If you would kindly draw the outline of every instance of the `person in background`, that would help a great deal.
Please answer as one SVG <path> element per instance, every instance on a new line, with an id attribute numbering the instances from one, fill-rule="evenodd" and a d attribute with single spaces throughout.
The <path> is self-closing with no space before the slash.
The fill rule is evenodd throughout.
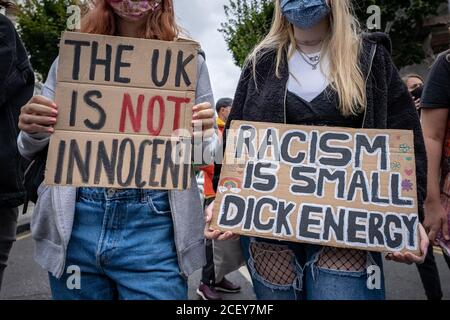
<path id="1" fill-rule="evenodd" d="M 403 78 L 403 80 L 407 87 L 412 97 L 415 104 L 416 108 L 418 111 L 420 117 L 421 98 L 423 90 L 424 83 L 424 79 L 419 75 L 415 74 L 409 74 Z"/>
<path id="2" fill-rule="evenodd" d="M 444 252 L 444 258 L 450 269 L 449 247 L 450 241 L 449 223 L 450 213 L 450 115 L 449 111 L 450 107 L 450 50 L 440 55 L 432 68 L 428 79 L 425 85 L 422 97 L 422 125 L 428 157 L 428 181 L 427 198 L 425 204 L 425 218 L 424 225 L 427 231 L 430 240 L 433 244 L 441 246 Z"/>
<path id="3" fill-rule="evenodd" d="M 219 281 L 215 277 L 213 241 L 208 238 L 205 243 L 206 245 L 206 257 L 207 263 L 202 270 L 202 277 L 201 282 L 197 290 L 197 294 L 204 300 L 221 300 L 222 298 L 218 291 L 229 293 L 238 293 L 242 289 L 225 278 L 225 277 Z M 221 141 L 223 132 L 230 113 L 233 100 L 230 98 L 221 98 L 216 104 L 216 108 L 217 116 L 216 120 L 218 129 L 219 141 Z M 204 207 L 206 208 L 210 203 L 214 201 L 216 194 L 213 188 L 214 172 L 215 165 L 213 164 L 201 169 L 204 174 Z"/>
<path id="4" fill-rule="evenodd" d="M 23 163 L 17 148 L 16 140 L 19 133 L 17 124 L 21 106 L 32 97 L 34 89 L 34 73 L 28 59 L 28 55 L 12 23 L 6 16 L 0 13 L 0 169 L 0 286 L 0 290 L 8 256 L 16 237 L 18 213 L 18 206 L 24 203 L 25 193 L 22 182 L 23 175 L 22 168 Z M 9 2 L 0 0 L 0 7 L 13 6 Z"/>
<path id="5" fill-rule="evenodd" d="M 433 243 L 430 242 L 425 260 L 423 264 L 417 264 L 417 268 L 428 300 L 441 300 L 443 296 L 439 273 L 433 251 Z M 420 75 L 414 74 L 410 74 L 402 78 L 409 91 L 414 102 L 420 117 L 421 111 L 421 96 L 423 91 L 424 81 Z"/>

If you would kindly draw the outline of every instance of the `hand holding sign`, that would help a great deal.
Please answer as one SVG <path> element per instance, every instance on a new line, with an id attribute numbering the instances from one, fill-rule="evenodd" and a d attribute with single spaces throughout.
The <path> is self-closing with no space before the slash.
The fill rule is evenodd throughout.
<path id="1" fill-rule="evenodd" d="M 209 103 L 203 103 L 194 106 L 193 108 L 192 125 L 194 130 L 193 132 L 194 138 L 206 138 L 211 137 L 214 133 L 214 112 Z"/>
<path id="2" fill-rule="evenodd" d="M 239 239 L 240 236 L 233 233 L 229 231 L 225 232 L 218 230 L 211 229 L 209 225 L 212 219 L 213 213 L 214 202 L 212 202 L 205 210 L 205 221 L 206 223 L 204 233 L 205 238 L 211 240 L 217 240 L 222 241 L 231 240 L 235 240 Z"/>
<path id="3" fill-rule="evenodd" d="M 425 260 L 428 251 L 429 241 L 425 230 L 421 223 L 419 224 L 419 228 L 421 243 L 420 241 L 421 256 L 416 255 L 409 252 L 404 253 L 400 252 L 396 252 L 387 254 L 385 259 L 401 263 L 412 264 L 414 263 L 419 264 L 423 264 Z"/>
<path id="4" fill-rule="evenodd" d="M 56 104 L 48 98 L 41 96 L 33 96 L 28 103 L 21 108 L 21 113 L 19 117 L 19 128 L 23 131 L 29 134 L 42 133 L 53 133 L 54 129 L 53 127 L 56 123 L 56 117 L 58 113 Z"/>

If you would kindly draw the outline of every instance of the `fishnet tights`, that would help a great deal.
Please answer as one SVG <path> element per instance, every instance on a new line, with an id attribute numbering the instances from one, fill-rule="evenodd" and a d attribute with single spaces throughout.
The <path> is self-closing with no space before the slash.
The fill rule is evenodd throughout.
<path id="1" fill-rule="evenodd" d="M 253 258 L 256 271 L 263 279 L 271 283 L 279 285 L 291 285 L 294 281 L 296 277 L 293 262 L 295 257 L 293 252 L 285 246 L 271 244 L 258 242 L 253 242 L 250 247 L 250 251 Z"/>
<path id="2" fill-rule="evenodd" d="M 256 272 L 265 280 L 273 284 L 282 285 L 291 285 L 297 276 L 294 267 L 295 256 L 293 252 L 285 246 L 258 242 L 253 242 L 250 246 L 250 251 L 253 258 Z M 322 268 L 331 270 L 359 272 L 365 270 L 367 257 L 367 253 L 360 250 L 343 249 L 328 247 L 325 246 L 317 262 L 317 266 Z"/>
<path id="3" fill-rule="evenodd" d="M 357 272 L 365 270 L 367 257 L 367 252 L 359 250 L 343 249 L 334 248 L 330 247 L 325 247 L 319 258 L 317 264 L 317 266 L 325 269 L 341 271 L 355 271 Z"/>

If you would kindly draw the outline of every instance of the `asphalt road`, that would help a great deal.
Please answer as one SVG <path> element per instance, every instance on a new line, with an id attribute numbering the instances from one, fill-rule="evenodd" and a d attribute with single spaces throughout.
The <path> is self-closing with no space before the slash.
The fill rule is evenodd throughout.
<path id="1" fill-rule="evenodd" d="M 19 237 L 12 250 L 10 257 L 9 266 L 6 270 L 2 291 L 0 294 L 0 299 L 50 299 L 50 292 L 48 284 L 47 275 L 33 260 L 33 242 L 29 234 L 19 235 Z M 387 298 L 395 300 L 422 300 L 426 298 L 415 266 L 410 266 L 398 264 L 390 262 L 386 262 L 385 269 L 386 276 Z M 254 299 L 251 283 L 246 268 L 242 269 L 230 275 L 229 279 L 242 285 L 242 292 L 238 294 L 228 294 L 224 295 L 224 299 L 229 300 L 249 300 Z M 444 299 L 450 300 L 450 270 L 448 270 L 441 253 L 436 253 L 444 294 Z M 200 272 L 196 272 L 189 280 L 189 299 L 199 299 L 195 292 L 200 278 Z"/>

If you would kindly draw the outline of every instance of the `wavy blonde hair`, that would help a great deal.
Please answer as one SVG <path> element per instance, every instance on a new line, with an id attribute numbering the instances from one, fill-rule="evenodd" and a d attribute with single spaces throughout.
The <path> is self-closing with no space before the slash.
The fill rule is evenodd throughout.
<path id="1" fill-rule="evenodd" d="M 324 42 L 323 47 L 325 53 L 329 52 L 330 62 L 330 71 L 329 78 L 332 88 L 338 93 L 339 99 L 339 107 L 341 114 L 345 116 L 356 115 L 364 111 L 367 103 L 366 90 L 366 82 L 360 67 L 359 60 L 362 44 L 362 40 L 359 24 L 353 13 L 353 8 L 349 0 L 329 0 L 331 9 L 330 24 L 331 32 Z M 295 53 L 296 47 L 296 43 L 293 26 L 282 14 L 280 4 L 280 0 L 275 0 L 275 6 L 274 19 L 270 30 L 267 36 L 255 48 L 247 59 L 246 65 L 252 65 L 254 78 L 256 82 L 256 64 L 264 55 L 271 51 L 276 51 L 276 76 L 280 79 L 280 66 L 283 61 L 284 56 L 287 52 L 289 58 Z"/>

